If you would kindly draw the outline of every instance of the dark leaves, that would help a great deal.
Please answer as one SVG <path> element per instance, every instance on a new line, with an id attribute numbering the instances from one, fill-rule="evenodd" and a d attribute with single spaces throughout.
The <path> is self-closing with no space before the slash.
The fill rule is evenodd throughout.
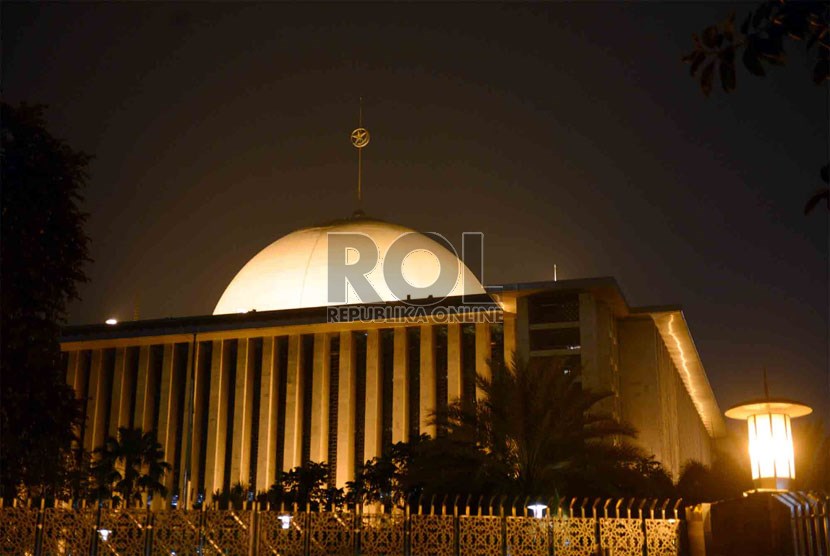
<path id="1" fill-rule="evenodd" d="M 736 85 L 735 52 L 734 47 L 728 47 L 721 53 L 719 66 L 721 83 L 724 92 L 728 93 L 734 90 Z"/>
<path id="2" fill-rule="evenodd" d="M 786 64 L 785 41 L 804 41 L 808 52 L 815 45 L 816 58 L 811 77 L 814 83 L 821 85 L 830 79 L 830 26 L 827 21 L 830 14 L 826 2 L 807 0 L 799 1 L 761 0 L 755 9 L 743 16 L 740 26 L 736 29 L 734 12 L 720 23 L 706 27 L 700 36 L 693 35 L 694 50 L 683 58 L 683 62 L 690 64 L 690 75 L 700 81 L 701 91 L 707 96 L 711 93 L 715 79 L 720 79 L 724 92 L 732 92 L 736 86 L 736 57 L 740 54 L 742 63 L 748 72 L 757 77 L 765 77 L 768 65 L 777 66 Z"/>
<path id="3" fill-rule="evenodd" d="M 826 59 L 821 59 L 815 64 L 813 71 L 813 80 L 816 85 L 820 85 L 830 77 L 830 60 Z"/>
<path id="4" fill-rule="evenodd" d="M 732 12 L 725 22 L 724 27 L 723 36 L 727 43 L 732 43 L 734 40 L 734 26 L 735 14 L 736 13 Z"/>
<path id="5" fill-rule="evenodd" d="M 709 48 L 716 48 L 720 46 L 723 40 L 723 36 L 718 30 L 717 26 L 710 26 L 705 29 L 702 35 L 702 41 L 705 46 Z"/>
<path id="6" fill-rule="evenodd" d="M 752 26 L 757 29 L 762 22 L 769 17 L 771 10 L 771 4 L 768 2 L 763 2 L 754 13 L 752 17 Z"/>
<path id="7" fill-rule="evenodd" d="M 809 214 L 822 200 L 826 202 L 828 210 L 830 210 L 830 191 L 827 187 L 816 191 L 810 198 L 806 204 L 804 210 L 805 215 Z"/>
<path id="8" fill-rule="evenodd" d="M 753 47 L 749 46 L 744 51 L 742 59 L 744 65 L 749 72 L 756 76 L 763 77 L 765 76 L 765 71 L 760 61 L 757 53 Z"/>
<path id="9" fill-rule="evenodd" d="M 810 213 L 822 200 L 826 203 L 828 210 L 830 210 L 830 190 L 828 187 L 824 187 L 817 190 L 808 200 L 805 206 L 804 211 L 805 215 Z M 830 184 L 830 165 L 826 164 L 820 169 L 820 175 L 825 184 Z"/>
<path id="10" fill-rule="evenodd" d="M 690 64 L 690 75 L 694 76 L 701 64 L 705 61 L 706 57 L 705 53 L 701 51 L 696 51 L 691 55 Z"/>
<path id="11" fill-rule="evenodd" d="M 752 12 L 749 12 L 741 25 L 740 30 L 741 34 L 745 35 L 748 33 L 751 20 L 752 16 Z"/>
<path id="12" fill-rule="evenodd" d="M 704 68 L 701 74 L 700 83 L 701 89 L 704 95 L 704 96 L 708 97 L 710 94 L 712 89 L 714 76 L 715 62 L 711 60 Z"/>

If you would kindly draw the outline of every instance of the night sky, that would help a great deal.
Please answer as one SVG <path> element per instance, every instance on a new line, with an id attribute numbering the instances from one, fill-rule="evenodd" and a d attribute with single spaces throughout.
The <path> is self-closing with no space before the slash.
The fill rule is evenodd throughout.
<path id="1" fill-rule="evenodd" d="M 131 318 L 137 299 L 141 318 L 209 314 L 234 273 L 261 248 L 296 228 L 346 216 L 355 209 L 356 154 L 347 137 L 356 124 L 360 95 L 372 141 L 364 152 L 365 211 L 370 215 L 460 240 L 461 231 L 483 231 L 486 239 L 485 282 L 491 284 L 552 279 L 554 262 L 560 279 L 610 275 L 617 279 L 631 305 L 682 305 L 722 409 L 760 393 L 762 368 L 768 369 L 773 394 L 800 399 L 830 417 L 828 370 L 828 214 L 821 209 L 805 218 L 803 204 L 819 184 L 818 171 L 828 154 L 827 88 L 812 85 L 809 59 L 792 47 L 789 64 L 760 81 L 739 68 L 737 92 L 705 99 L 679 59 L 691 46 L 691 34 L 737 10 L 739 17 L 753 4 L 615 3 L 521 5 L 465 4 L 244 4 L 240 3 L 22 4 L 2 2 L 2 82 L 5 101 L 48 104 L 50 129 L 75 147 L 96 155 L 85 200 L 91 248 L 90 282 L 69 314 L 72 324 Z"/>

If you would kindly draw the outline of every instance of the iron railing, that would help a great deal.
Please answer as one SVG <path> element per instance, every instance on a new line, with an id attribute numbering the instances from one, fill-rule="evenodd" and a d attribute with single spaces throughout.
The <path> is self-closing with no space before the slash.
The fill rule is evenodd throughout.
<path id="1" fill-rule="evenodd" d="M 20 506 L 0 508 L 0 554 L 19 555 L 188 555 L 381 556 L 552 556 L 675 556 L 681 553 L 682 523 L 681 501 L 586 499 L 568 499 L 552 505 L 542 518 L 529 515 L 526 501 L 456 499 L 452 502 L 430 500 L 386 512 L 381 506 L 361 506 L 313 511 L 309 508 L 271 508 L 251 503 L 240 509 L 165 510 L 155 511 L 143 508 L 76 507 L 64 506 L 35 508 Z"/>

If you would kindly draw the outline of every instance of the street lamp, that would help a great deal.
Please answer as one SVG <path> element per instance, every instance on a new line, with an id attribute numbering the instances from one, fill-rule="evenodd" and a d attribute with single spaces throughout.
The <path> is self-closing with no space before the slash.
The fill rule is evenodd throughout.
<path id="1" fill-rule="evenodd" d="M 774 491 L 787 490 L 795 476 L 794 453 L 791 423 L 791 419 L 808 415 L 813 411 L 810 407 L 794 401 L 778 398 L 771 398 L 767 395 L 766 399 L 749 401 L 730 408 L 724 413 L 728 418 L 746 420 L 748 425 L 749 454 L 752 470 L 752 479 L 757 490 L 766 491 Z"/>
<path id="2" fill-rule="evenodd" d="M 535 503 L 526 507 L 533 512 L 533 517 L 540 519 L 544 517 L 544 511 L 549 507 L 542 503 Z"/>

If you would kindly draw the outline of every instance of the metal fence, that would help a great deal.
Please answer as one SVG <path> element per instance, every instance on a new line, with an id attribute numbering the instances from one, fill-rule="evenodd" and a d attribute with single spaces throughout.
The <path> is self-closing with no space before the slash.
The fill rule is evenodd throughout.
<path id="1" fill-rule="evenodd" d="M 679 502 L 604 500 L 569 500 L 542 518 L 529 516 L 525 507 L 479 505 L 474 513 L 469 506 L 421 505 L 390 513 L 367 507 L 326 511 L 305 511 L 251 507 L 239 510 L 167 510 L 92 508 L 46 508 L 8 507 L 0 509 L 0 555 L 103 555 L 146 556 L 150 555 L 309 556 L 401 555 L 422 556 L 596 556 L 675 556 L 680 554 L 682 521 L 678 517 Z"/>
<path id="2" fill-rule="evenodd" d="M 794 554 L 798 556 L 830 556 L 830 495 L 807 492 L 788 492 L 778 494 L 774 497 L 787 506 L 790 512 Z"/>

